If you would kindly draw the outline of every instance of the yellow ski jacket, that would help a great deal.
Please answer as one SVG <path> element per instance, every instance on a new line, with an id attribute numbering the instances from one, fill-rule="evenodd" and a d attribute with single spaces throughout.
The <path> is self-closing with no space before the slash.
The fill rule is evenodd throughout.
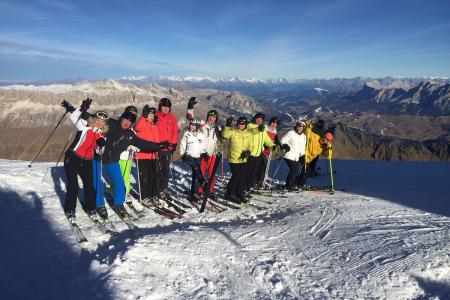
<path id="1" fill-rule="evenodd" d="M 230 140 L 230 152 L 229 163 L 244 163 L 248 160 L 241 158 L 242 152 L 247 150 L 251 151 L 253 144 L 253 135 L 248 129 L 240 130 L 236 128 L 224 127 L 222 134 L 223 138 Z"/>
<path id="2" fill-rule="evenodd" d="M 253 123 L 249 123 L 247 126 L 248 131 L 249 130 L 253 137 L 253 146 L 251 150 L 251 155 L 255 157 L 259 157 L 261 154 L 264 145 L 271 148 L 275 145 L 267 133 L 267 131 L 265 130 L 261 132 L 258 129 L 258 125 L 257 125 Z"/>
<path id="3" fill-rule="evenodd" d="M 307 163 L 311 162 L 316 156 L 321 155 L 330 160 L 332 156 L 332 145 L 330 141 L 326 144 L 321 144 L 321 138 L 318 134 L 314 133 L 311 129 L 311 123 L 307 121 L 307 126 L 305 130 L 305 133 L 307 137 L 306 150 L 305 158 Z"/>

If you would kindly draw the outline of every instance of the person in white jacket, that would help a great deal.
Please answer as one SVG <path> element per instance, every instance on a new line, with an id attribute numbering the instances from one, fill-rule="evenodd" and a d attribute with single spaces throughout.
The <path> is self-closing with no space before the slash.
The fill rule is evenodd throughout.
<path id="1" fill-rule="evenodd" d="M 304 158 L 306 147 L 306 136 L 303 132 L 305 128 L 306 124 L 303 122 L 297 122 L 292 130 L 288 131 L 285 135 L 281 140 L 281 144 L 287 144 L 289 151 L 286 152 L 284 156 L 285 161 L 289 168 L 289 172 L 286 181 L 286 189 L 290 191 L 294 191 L 298 189 L 296 185 L 296 179 L 298 175 L 299 171 L 299 165 L 304 163 Z"/>
<path id="2" fill-rule="evenodd" d="M 196 119 L 192 118 L 189 122 L 189 127 L 187 131 L 185 131 L 180 143 L 180 152 L 182 160 L 188 164 L 192 169 L 191 199 L 196 201 L 200 201 L 201 195 L 198 191 L 199 186 L 203 186 L 205 180 L 202 174 L 200 167 L 200 157 L 205 154 L 204 146 L 205 146 L 203 134 L 199 131 L 200 123 Z"/>
<path id="3" fill-rule="evenodd" d="M 221 138 L 221 128 L 218 124 L 219 114 L 215 109 L 208 111 L 205 120 L 199 120 L 200 126 L 199 131 L 203 134 L 204 140 L 204 152 L 200 159 L 200 169 L 204 178 L 208 177 L 211 182 L 209 198 L 214 199 L 218 198 L 214 195 L 215 180 L 215 174 L 213 174 L 213 167 L 216 161 L 218 152 L 218 148 Z M 190 97 L 187 108 L 187 120 L 194 118 L 194 105 L 198 102 L 195 97 Z M 204 191 L 200 185 L 197 192 L 200 194 Z"/>

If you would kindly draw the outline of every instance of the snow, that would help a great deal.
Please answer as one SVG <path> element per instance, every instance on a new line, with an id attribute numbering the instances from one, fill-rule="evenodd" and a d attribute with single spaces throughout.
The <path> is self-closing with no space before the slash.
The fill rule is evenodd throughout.
<path id="1" fill-rule="evenodd" d="M 192 208 L 181 220 L 171 220 L 150 213 L 135 222 L 141 228 L 133 232 L 111 214 L 120 235 L 112 238 L 101 234 L 80 210 L 77 214 L 82 230 L 90 242 L 77 245 L 61 209 L 65 191 L 65 181 L 63 167 L 53 168 L 55 163 L 35 163 L 31 169 L 27 167 L 28 162 L 0 160 L 0 234 L 3 240 L 0 250 L 0 280 L 3 299 L 301 299 L 450 299 L 450 218 L 449 187 L 450 169 L 448 163 L 357 161 L 333 161 L 335 187 L 345 189 L 332 195 L 316 192 L 289 193 L 284 195 L 258 196 L 251 203 L 268 209 L 250 207 L 218 213 L 208 212 L 201 214 Z M 170 188 L 179 195 L 189 186 L 190 179 L 184 179 L 190 172 L 182 163 L 176 162 Z M 319 160 L 322 176 L 312 178 L 308 181 L 314 185 L 329 184 L 326 160 Z M 275 177 L 280 180 L 285 178 L 286 170 L 284 162 Z M 272 177 L 279 162 L 275 160 L 269 173 Z"/>

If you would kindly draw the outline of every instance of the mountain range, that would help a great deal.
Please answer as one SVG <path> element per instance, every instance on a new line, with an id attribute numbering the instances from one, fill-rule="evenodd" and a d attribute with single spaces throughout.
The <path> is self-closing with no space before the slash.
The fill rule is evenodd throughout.
<path id="1" fill-rule="evenodd" d="M 209 109 L 217 109 L 221 116 L 221 123 L 227 115 L 243 115 L 250 116 L 259 111 L 265 112 L 268 117 L 277 116 L 282 120 L 281 133 L 291 128 L 296 121 L 308 119 L 324 119 L 330 127 L 336 128 L 337 122 L 356 129 L 364 135 L 373 135 L 378 142 L 365 143 L 366 139 L 354 140 L 351 144 L 354 149 L 369 147 L 375 152 L 346 151 L 354 154 L 356 158 L 399 159 L 420 159 L 423 152 L 423 159 L 432 159 L 433 153 L 435 158 L 448 160 L 448 153 L 437 150 L 426 151 L 419 147 L 415 155 L 385 155 L 381 152 L 386 148 L 375 146 L 382 144 L 381 140 L 392 139 L 409 140 L 424 143 L 429 139 L 450 141 L 449 86 L 448 79 L 437 79 L 422 81 L 417 79 L 395 78 L 371 79 L 362 77 L 354 79 L 314 80 L 293 81 L 285 80 L 242 80 L 238 78 L 230 79 L 179 78 L 159 77 L 155 80 L 148 78 L 135 77 L 118 80 L 83 80 L 74 82 L 43 84 L 21 84 L 0 86 L 0 130 L 1 136 L 0 157 L 8 158 L 29 157 L 62 114 L 60 102 L 64 98 L 77 105 L 88 96 L 94 99 L 92 110 L 103 109 L 116 116 L 122 112 L 125 106 L 133 104 L 140 109 L 146 104 L 157 107 L 158 100 L 166 96 L 172 100 L 172 110 L 179 118 L 180 126 L 184 127 L 187 98 L 195 95 L 200 102 L 195 108 L 195 116 L 204 117 Z M 392 147 L 407 149 L 404 143 L 391 143 L 390 153 L 401 153 L 392 151 Z M 61 148 L 64 143 L 64 134 L 57 134 L 60 139 L 56 142 Z M 62 127 L 67 131 L 71 127 L 67 120 Z M 347 130 L 341 130 L 339 134 L 347 136 L 351 132 Z M 52 159 L 56 153 L 48 151 L 48 159 Z M 246 93 L 245 89 L 251 89 L 253 93 Z M 230 90 L 220 89 L 229 85 Z"/>

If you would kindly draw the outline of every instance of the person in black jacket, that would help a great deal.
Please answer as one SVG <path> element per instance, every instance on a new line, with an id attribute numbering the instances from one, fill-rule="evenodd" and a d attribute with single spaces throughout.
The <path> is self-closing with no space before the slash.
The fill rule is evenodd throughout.
<path id="1" fill-rule="evenodd" d="M 130 128 L 136 120 L 136 115 L 128 111 L 124 111 L 119 120 L 112 119 L 108 119 L 108 124 L 109 128 L 105 139 L 106 141 L 103 153 L 96 153 L 93 168 L 94 187 L 96 190 L 96 202 L 98 215 L 105 219 L 107 218 L 107 212 L 104 203 L 104 189 L 101 180 L 103 170 L 107 173 L 110 179 L 114 184 L 114 210 L 122 217 L 128 217 L 123 204 L 125 200 L 125 184 L 121 173 L 119 164 L 120 154 L 127 149 L 129 145 L 137 146 L 143 152 L 157 152 L 162 148 L 167 147 L 167 141 L 160 143 L 154 143 L 138 138 Z"/>

